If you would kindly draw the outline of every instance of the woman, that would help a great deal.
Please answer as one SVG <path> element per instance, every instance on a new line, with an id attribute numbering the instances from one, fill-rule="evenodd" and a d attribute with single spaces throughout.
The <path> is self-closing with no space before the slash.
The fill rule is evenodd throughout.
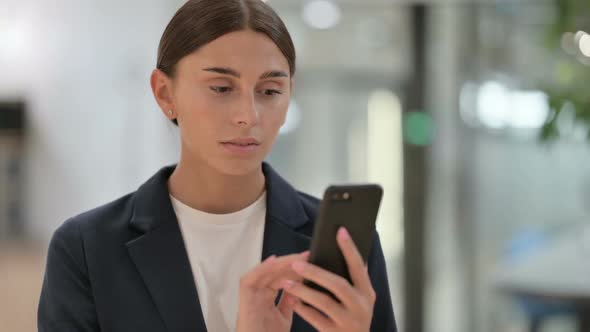
<path id="1" fill-rule="evenodd" d="M 300 331 L 396 331 L 381 246 L 376 234 L 367 267 L 344 229 L 339 230 L 338 242 L 346 258 L 353 283 L 306 262 L 312 229 L 319 201 L 311 196 L 298 192 L 264 162 L 286 117 L 295 71 L 295 53 L 292 41 L 282 21 L 268 5 L 258 0 L 189 0 L 173 17 L 161 38 L 157 66 L 150 77 L 153 94 L 164 115 L 178 125 L 181 135 L 181 156 L 178 164 L 163 168 L 136 191 L 112 202 L 72 218 L 57 229 L 51 240 L 38 315 L 39 331 L 213 331 L 263 332 Z M 303 285 L 302 278 L 310 279 L 332 291 L 339 301 Z"/>

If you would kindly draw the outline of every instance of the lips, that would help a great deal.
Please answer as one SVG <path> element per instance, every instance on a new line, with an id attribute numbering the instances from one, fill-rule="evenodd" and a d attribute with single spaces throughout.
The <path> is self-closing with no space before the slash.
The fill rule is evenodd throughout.
<path id="1" fill-rule="evenodd" d="M 260 144 L 250 143 L 245 143 L 229 142 L 224 142 L 221 144 L 228 144 L 240 146 L 256 146 Z"/>
<path id="2" fill-rule="evenodd" d="M 246 138 L 238 138 L 229 140 L 221 143 L 225 150 L 230 153 L 237 156 L 246 157 L 250 157 L 254 156 L 254 153 L 258 150 L 260 143 L 257 139 L 250 137 Z"/>
<path id="3" fill-rule="evenodd" d="M 231 144 L 241 146 L 260 145 L 260 141 L 254 138 L 236 138 L 238 139 L 233 139 L 231 140 L 222 142 L 222 144 Z"/>

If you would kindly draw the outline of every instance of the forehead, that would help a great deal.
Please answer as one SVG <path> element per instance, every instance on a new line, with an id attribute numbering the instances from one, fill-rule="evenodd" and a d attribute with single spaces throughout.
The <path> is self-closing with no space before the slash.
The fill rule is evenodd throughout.
<path id="1" fill-rule="evenodd" d="M 271 70 L 282 70 L 289 73 L 289 68 L 288 61 L 275 43 L 264 34 L 255 32 L 251 30 L 241 30 L 243 31 L 232 32 L 224 35 L 203 46 L 196 51 L 186 56 L 180 61 L 178 66 L 181 71 L 186 70 L 194 71 L 213 66 L 228 67 L 246 75 L 250 74 L 255 75 Z"/>

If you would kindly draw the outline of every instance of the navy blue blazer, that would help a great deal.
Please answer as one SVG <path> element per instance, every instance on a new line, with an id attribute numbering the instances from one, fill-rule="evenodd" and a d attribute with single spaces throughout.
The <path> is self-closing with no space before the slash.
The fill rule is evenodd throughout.
<path id="1" fill-rule="evenodd" d="M 44 332 L 84 332 L 97 331 L 114 332 L 151 331 L 188 332 L 207 332 L 185 246 L 169 196 L 167 181 L 175 166 L 169 166 L 161 169 L 136 191 L 105 205 L 68 219 L 54 232 L 49 247 L 46 268 L 38 310 L 38 330 Z M 297 191 L 274 171 L 268 164 L 263 163 L 263 171 L 266 178 L 267 210 L 262 253 L 263 259 L 273 254 L 284 255 L 303 251 L 309 248 L 315 218 L 319 203 L 318 199 Z M 368 263 L 370 276 L 377 295 L 371 332 L 395 332 L 396 328 L 386 273 L 385 263 L 378 236 L 375 235 Z M 316 330 L 295 314 L 291 331 L 304 332 Z"/>

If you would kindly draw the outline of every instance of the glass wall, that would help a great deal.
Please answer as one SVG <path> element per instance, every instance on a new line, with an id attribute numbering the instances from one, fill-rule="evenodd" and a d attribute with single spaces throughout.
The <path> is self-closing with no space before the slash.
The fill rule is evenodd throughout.
<path id="1" fill-rule="evenodd" d="M 402 177 L 401 162 L 402 147 L 401 136 L 402 103 L 405 83 L 411 74 L 409 8 L 393 6 L 385 2 L 299 2 L 274 0 L 269 2 L 284 19 L 293 36 L 298 54 L 298 70 L 296 74 L 293 102 L 283 134 L 278 139 L 269 161 L 302 190 L 321 198 L 324 188 L 331 184 L 346 182 L 379 182 L 384 188 L 384 198 L 377 222 L 388 264 L 393 292 L 401 295 L 401 270 L 403 239 L 401 188 Z M 403 299 L 396 294 L 393 306 L 401 308 Z"/>

